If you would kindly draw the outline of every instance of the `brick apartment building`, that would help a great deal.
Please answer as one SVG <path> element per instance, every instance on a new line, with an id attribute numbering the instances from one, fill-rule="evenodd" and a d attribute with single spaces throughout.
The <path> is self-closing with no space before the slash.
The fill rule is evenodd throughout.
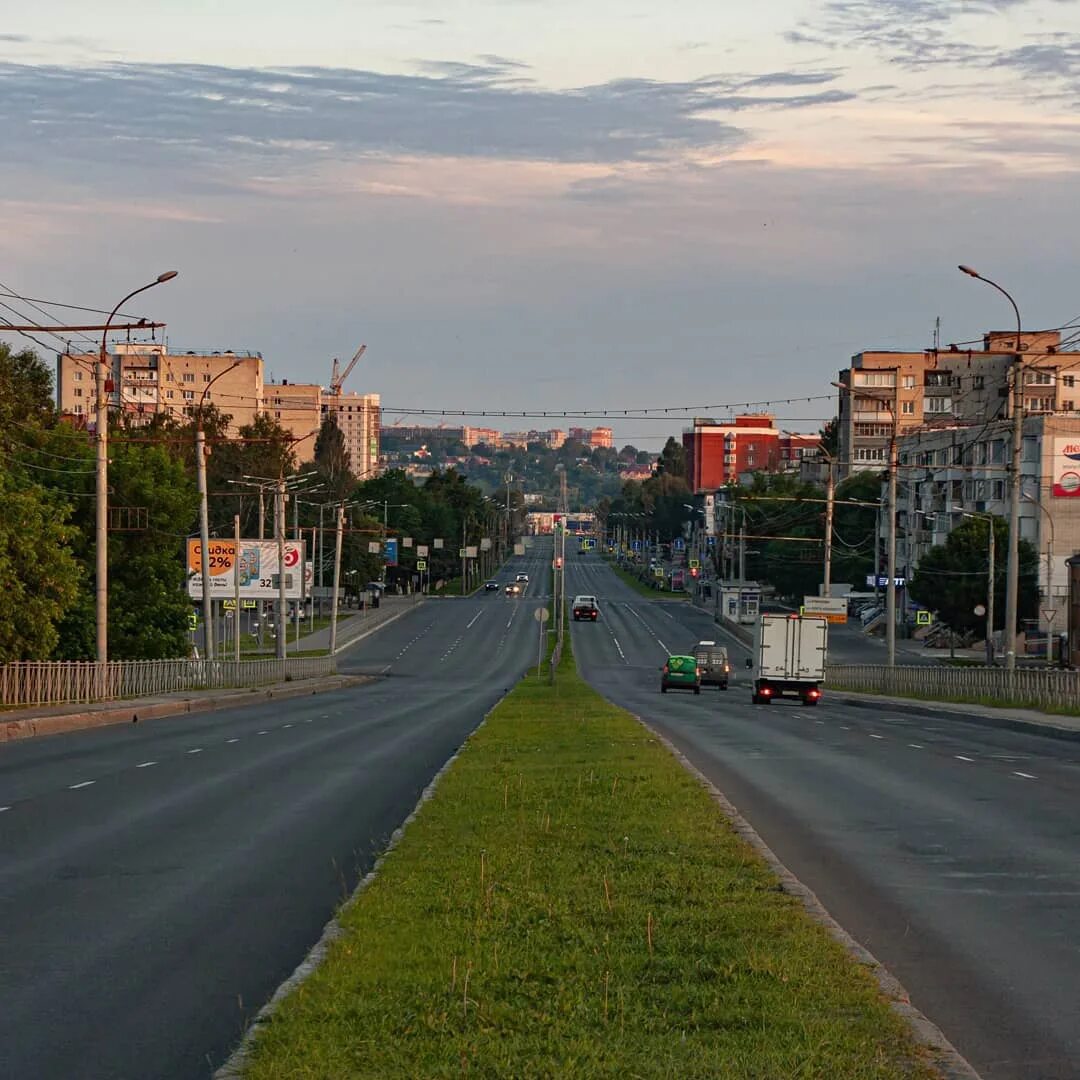
<path id="1" fill-rule="evenodd" d="M 687 455 L 688 481 L 694 494 L 713 492 L 730 483 L 737 483 L 741 475 L 757 472 L 775 473 L 798 470 L 801 458 L 819 446 L 819 436 L 787 433 L 776 427 L 773 414 L 743 414 L 727 422 L 695 417 L 692 428 L 684 430 L 682 438 Z"/>
<path id="2" fill-rule="evenodd" d="M 112 410 L 122 412 L 131 423 L 147 422 L 160 412 L 183 418 L 204 402 L 230 416 L 229 433 L 234 436 L 260 413 L 269 414 L 297 439 L 295 452 L 300 462 L 313 459 L 315 438 L 324 416 L 333 411 L 344 435 L 352 469 L 358 476 L 378 466 L 380 409 L 378 394 L 328 394 L 318 384 L 264 383 L 264 363 L 261 353 L 226 350 L 170 353 L 163 343 L 115 343 L 110 345 L 106 390 Z M 56 357 L 56 394 L 59 413 L 92 430 L 95 426 L 95 371 L 98 354 L 63 353 Z"/>
<path id="3" fill-rule="evenodd" d="M 919 352 L 866 351 L 853 355 L 850 367 L 839 371 L 839 456 L 841 476 L 860 470 L 884 468 L 887 463 L 888 447 L 895 417 L 898 436 L 915 429 L 978 421 L 985 422 L 1010 416 L 1009 373 L 1016 351 L 1016 331 L 991 331 L 984 336 L 982 349 L 932 349 Z M 1024 406 L 1026 414 L 1073 412 L 1080 401 L 1076 353 L 1061 353 L 1061 334 L 1055 330 L 1025 333 L 1019 346 L 1025 365 Z"/>

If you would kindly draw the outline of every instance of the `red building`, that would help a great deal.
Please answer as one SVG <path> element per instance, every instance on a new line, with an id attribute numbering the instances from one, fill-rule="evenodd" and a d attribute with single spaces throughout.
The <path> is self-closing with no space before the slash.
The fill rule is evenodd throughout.
<path id="1" fill-rule="evenodd" d="M 683 431 L 683 445 L 687 453 L 688 479 L 694 494 L 713 492 L 729 483 L 737 483 L 741 474 L 757 472 L 775 473 L 799 469 L 800 457 L 818 447 L 819 436 L 790 434 L 777 429 L 773 414 L 747 414 L 738 416 L 728 423 L 705 418 L 694 418 L 693 427 Z"/>

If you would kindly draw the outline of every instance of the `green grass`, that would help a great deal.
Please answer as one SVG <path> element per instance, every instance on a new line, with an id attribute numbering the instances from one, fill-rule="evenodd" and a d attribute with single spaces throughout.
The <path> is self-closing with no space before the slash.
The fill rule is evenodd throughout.
<path id="1" fill-rule="evenodd" d="M 627 583 L 634 591 L 651 599 L 660 600 L 689 600 L 690 594 L 683 591 L 679 592 L 663 591 L 652 588 L 638 579 L 634 574 L 626 570 L 613 560 L 607 560 L 608 564 L 618 577 Z"/>
<path id="2" fill-rule="evenodd" d="M 895 698 L 932 705 L 942 703 L 971 705 L 994 710 L 1019 709 L 1054 715 L 1070 717 L 1080 716 L 1080 707 L 1073 707 L 1036 704 L 1021 698 L 999 697 L 975 694 L 957 694 L 938 696 L 921 695 L 914 692 L 895 690 L 856 690 L 841 686 L 834 686 L 826 680 L 826 688 L 836 693 L 848 693 L 858 696 Z"/>
<path id="3" fill-rule="evenodd" d="M 933 1075 L 870 975 L 814 922 L 735 833 L 707 793 L 633 717 L 599 697 L 579 678 L 567 646 L 557 683 L 524 679 L 472 737 L 371 883 L 339 916 L 343 931 L 316 972 L 285 1000 L 254 1043 L 245 1075 L 251 1078 L 603 1077 L 845 1078 L 921 1078 Z"/>

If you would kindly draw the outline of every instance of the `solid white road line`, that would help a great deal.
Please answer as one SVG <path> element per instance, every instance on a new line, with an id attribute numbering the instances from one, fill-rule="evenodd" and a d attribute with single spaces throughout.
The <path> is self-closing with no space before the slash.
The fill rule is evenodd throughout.
<path id="1" fill-rule="evenodd" d="M 1038 778 L 1034 775 L 1019 771 L 1015 771 L 1014 774 L 1015 775 L 1022 778 L 1034 780 Z"/>
<path id="2" fill-rule="evenodd" d="M 75 790 L 87 787 L 95 783 L 94 779 L 82 782 L 78 783 L 69 786 L 69 790 Z"/>
<path id="3" fill-rule="evenodd" d="M 964 762 L 973 763 L 975 759 L 961 755 L 954 755 L 955 758 Z"/>
<path id="4" fill-rule="evenodd" d="M 155 761 L 146 761 L 135 766 L 140 769 L 154 766 L 158 763 Z"/>

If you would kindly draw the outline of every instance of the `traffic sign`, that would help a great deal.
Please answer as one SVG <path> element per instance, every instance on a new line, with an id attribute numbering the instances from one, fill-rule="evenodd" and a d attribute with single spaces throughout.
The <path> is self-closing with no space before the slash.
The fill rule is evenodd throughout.
<path id="1" fill-rule="evenodd" d="M 1041 613 L 1048 624 L 1053 622 L 1057 613 L 1057 609 L 1051 608 L 1041 609 Z"/>
<path id="2" fill-rule="evenodd" d="M 692 558 L 689 561 L 689 567 L 692 569 L 700 569 L 700 560 Z"/>
<path id="3" fill-rule="evenodd" d="M 423 559 L 418 559 L 416 563 L 416 567 L 418 571 L 423 571 L 427 569 L 427 561 Z"/>
<path id="4" fill-rule="evenodd" d="M 198 624 L 198 615 L 193 611 L 188 613 L 188 624 L 189 630 L 196 631 Z"/>
<path id="5" fill-rule="evenodd" d="M 916 612 L 916 625 L 923 626 L 927 626 L 932 624 L 932 613 L 927 610 L 920 610 Z"/>
<path id="6" fill-rule="evenodd" d="M 664 569 L 658 566 L 654 570 L 654 577 L 662 579 L 664 576 Z"/>
<path id="7" fill-rule="evenodd" d="M 227 611 L 231 611 L 236 609 L 236 602 L 235 597 L 231 599 L 224 599 L 222 607 Z"/>
<path id="8" fill-rule="evenodd" d="M 673 546 L 675 550 L 683 550 L 685 546 L 685 541 L 681 538 L 676 537 L 673 542 Z"/>
<path id="9" fill-rule="evenodd" d="M 546 607 L 536 608 L 534 612 L 534 620 L 542 624 L 547 622 L 550 617 L 550 613 Z"/>

